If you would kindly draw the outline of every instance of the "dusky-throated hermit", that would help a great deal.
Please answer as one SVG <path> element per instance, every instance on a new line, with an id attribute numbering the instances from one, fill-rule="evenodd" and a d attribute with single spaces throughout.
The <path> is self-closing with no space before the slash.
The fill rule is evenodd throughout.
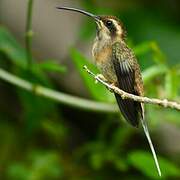
<path id="1" fill-rule="evenodd" d="M 95 63 L 101 72 L 103 76 L 100 76 L 110 83 L 118 87 L 128 93 L 136 95 L 143 96 L 144 94 L 143 83 L 139 65 L 135 56 L 133 52 L 127 45 L 125 40 L 125 36 L 126 32 L 122 23 L 118 18 L 114 16 L 96 15 L 90 13 L 79 9 L 67 7 L 57 7 L 57 9 L 72 11 L 78 12 L 90 17 L 95 21 L 97 29 L 96 37 L 93 45 L 92 52 Z M 115 93 L 115 96 L 119 107 L 125 119 L 133 126 L 138 127 L 139 121 L 140 121 L 142 125 L 149 144 L 152 152 L 155 163 L 159 176 L 161 176 L 161 172 L 157 158 L 149 133 L 148 129 L 147 124 L 144 118 L 144 104 L 142 103 L 136 102 L 130 99 L 122 99 L 121 96 Z"/>

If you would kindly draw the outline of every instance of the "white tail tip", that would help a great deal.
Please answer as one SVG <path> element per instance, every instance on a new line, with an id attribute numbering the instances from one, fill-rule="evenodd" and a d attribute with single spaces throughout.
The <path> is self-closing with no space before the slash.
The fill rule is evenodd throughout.
<path id="1" fill-rule="evenodd" d="M 141 119 L 141 122 L 146 136 L 151 150 L 155 163 L 155 164 L 157 168 L 158 173 L 160 177 L 162 176 L 159 164 L 155 150 L 151 139 L 150 136 L 147 126 L 146 122 L 144 121 L 146 120 Z"/>

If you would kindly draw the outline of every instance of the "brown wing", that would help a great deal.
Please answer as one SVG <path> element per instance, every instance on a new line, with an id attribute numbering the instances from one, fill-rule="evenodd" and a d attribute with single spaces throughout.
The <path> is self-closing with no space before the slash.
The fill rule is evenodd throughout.
<path id="1" fill-rule="evenodd" d="M 130 50 L 125 47 L 122 47 L 122 44 L 116 43 L 113 46 L 113 53 L 112 58 L 115 71 L 118 81 L 117 83 L 118 87 L 126 92 L 137 95 L 140 95 L 141 93 L 137 91 L 137 87 L 136 83 L 137 83 L 135 71 L 135 69 L 133 65 L 133 57 L 130 51 Z M 120 95 L 116 94 L 115 95 L 116 99 L 120 109 L 123 115 L 128 122 L 132 125 L 137 127 L 139 123 L 139 115 L 143 113 L 142 110 L 141 103 L 136 102 L 132 100 L 128 99 L 123 100 Z"/>

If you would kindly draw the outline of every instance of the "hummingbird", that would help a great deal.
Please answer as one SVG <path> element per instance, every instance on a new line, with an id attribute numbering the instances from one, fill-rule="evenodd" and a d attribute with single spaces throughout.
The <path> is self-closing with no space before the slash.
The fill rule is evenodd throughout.
<path id="1" fill-rule="evenodd" d="M 88 16 L 95 21 L 96 27 L 96 35 L 92 49 L 92 55 L 96 65 L 101 73 L 100 78 L 103 79 L 111 84 L 116 86 L 125 92 L 140 96 L 144 96 L 144 90 L 142 77 L 139 64 L 135 55 L 132 49 L 127 46 L 126 39 L 126 32 L 125 28 L 123 24 L 117 17 L 109 15 L 95 15 L 86 11 L 80 9 L 68 7 L 57 7 L 57 9 L 77 12 Z M 144 114 L 144 103 L 136 102 L 130 99 L 122 99 L 120 95 L 114 93 L 117 103 L 122 114 L 127 121 L 134 127 L 138 127 L 140 121 L 141 123 L 150 147 L 155 163 L 159 176 L 161 176 L 161 172 L 156 153 L 150 136 L 146 120 Z"/>

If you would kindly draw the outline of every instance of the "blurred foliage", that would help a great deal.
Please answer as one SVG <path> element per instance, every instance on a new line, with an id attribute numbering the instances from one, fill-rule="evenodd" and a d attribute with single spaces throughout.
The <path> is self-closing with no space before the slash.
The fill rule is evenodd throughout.
<path id="1" fill-rule="evenodd" d="M 149 153 L 141 151 L 134 151 L 128 155 L 128 157 L 130 164 L 131 164 L 144 173 L 151 178 L 156 179 L 158 179 L 156 170 L 157 171 L 154 165 L 154 162 L 152 158 L 152 155 Z M 167 178 L 168 176 L 170 177 L 174 176 L 178 176 L 180 175 L 180 171 L 179 171 L 178 167 L 177 167 L 173 164 L 162 158 L 159 158 L 159 162 L 161 166 L 162 172 L 162 178 Z M 160 176 L 159 179 L 161 179 Z"/>
<path id="2" fill-rule="evenodd" d="M 103 114 L 89 113 L 71 108 L 64 107 L 46 99 L 41 98 L 23 90 L 4 83 L 0 81 L 1 94 L 0 111 L 0 132 L 1 136 L 0 149 L 0 179 L 21 180 L 66 179 L 78 180 L 85 179 L 121 179 L 125 180 L 148 179 L 159 179 L 154 164 L 153 159 L 143 134 L 119 120 L 123 119 L 117 115 L 111 114 Z M 166 2 L 162 1 L 155 5 L 149 5 L 149 9 L 145 9 L 144 6 L 148 1 L 122 1 L 121 4 L 114 0 L 110 1 L 96 1 L 88 0 L 82 2 L 82 7 L 98 14 L 103 13 L 118 15 L 125 23 L 128 28 L 129 35 L 127 41 L 130 47 L 133 48 L 140 61 L 146 92 L 149 97 L 167 98 L 173 100 L 180 101 L 180 57 L 179 52 L 180 36 L 179 23 L 173 24 L 168 22 L 176 16 L 172 13 L 162 13 L 166 10 L 160 12 L 161 6 Z M 34 57 L 32 66 L 29 68 L 27 64 L 26 52 L 9 29 L 2 24 L 0 27 L 0 66 L 12 73 L 36 84 L 41 84 L 51 88 L 55 88 L 56 84 L 49 75 L 52 73 L 58 76 L 62 76 L 66 73 L 70 73 L 69 69 L 60 64 L 55 63 L 54 59 L 41 60 L 41 62 Z M 83 65 L 87 65 L 93 72 L 98 73 L 96 68 L 77 48 L 72 48 L 69 53 L 77 71 L 82 79 L 85 87 L 92 99 L 109 103 L 115 102 L 113 95 L 99 84 L 95 84 L 93 80 L 83 71 Z M 147 106 L 146 113 L 151 130 L 158 129 L 165 123 L 180 129 L 179 112 L 169 109 L 165 109 L 153 106 Z M 162 179 L 180 179 L 180 152 L 172 156 L 161 149 L 163 148 L 158 148 L 158 155 L 163 176 Z M 78 33 L 80 41 L 89 41 L 94 33 L 94 25 L 86 19 L 82 24 Z M 154 12 L 154 6 L 156 6 L 156 11 Z"/>
<path id="3" fill-rule="evenodd" d="M 38 151 L 40 152 L 33 152 L 33 151 L 30 153 L 31 157 L 29 157 L 27 161 L 27 166 L 26 164 L 18 163 L 14 163 L 10 166 L 8 167 L 7 171 L 9 178 L 14 179 L 20 180 L 24 180 L 25 179 L 30 180 L 49 179 L 56 179 L 62 176 L 63 172 L 63 168 L 60 163 L 59 160 L 60 157 L 59 156 L 57 153 L 48 151 L 49 152 Z"/>
<path id="4" fill-rule="evenodd" d="M 98 85 L 94 86 L 94 82 L 95 83 L 93 79 L 88 77 L 86 72 L 85 72 L 83 68 L 84 64 L 86 64 L 91 70 L 97 74 L 98 74 L 99 71 L 97 69 L 94 65 L 95 64 L 91 64 L 81 53 L 74 49 L 72 49 L 71 52 L 71 57 L 76 67 L 84 81 L 85 84 L 92 96 L 95 100 L 103 101 L 108 102 L 113 102 L 114 100 L 112 93 L 106 91 L 108 90 L 100 84 L 96 84 Z"/>

